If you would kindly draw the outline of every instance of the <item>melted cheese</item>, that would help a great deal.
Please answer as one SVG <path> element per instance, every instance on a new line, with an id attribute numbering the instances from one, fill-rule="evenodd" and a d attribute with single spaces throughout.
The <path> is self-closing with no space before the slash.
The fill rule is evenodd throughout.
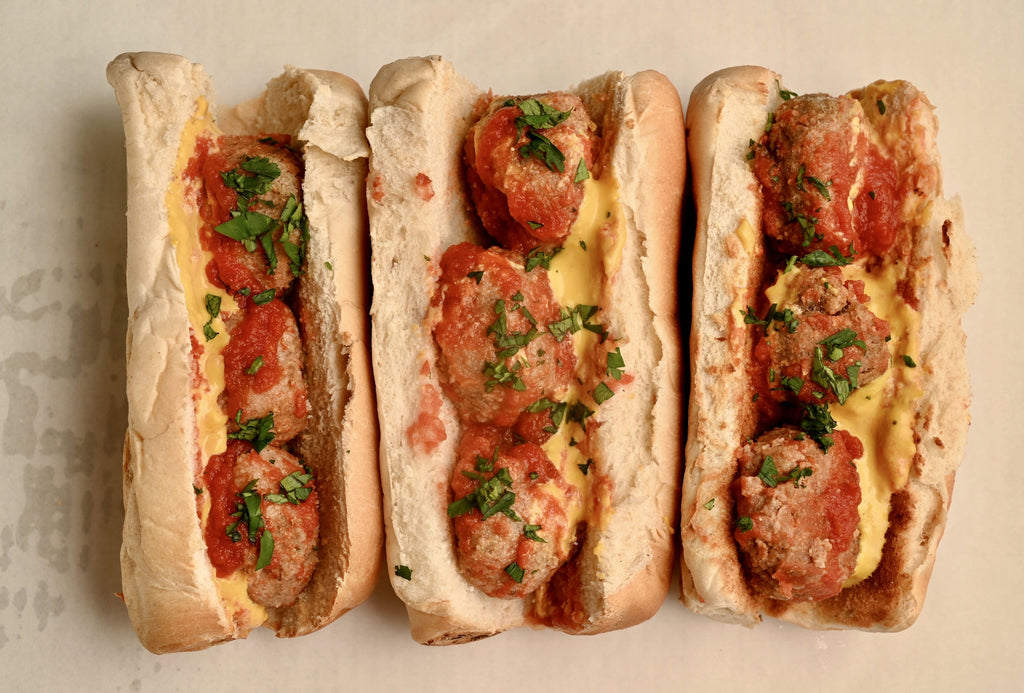
<path id="1" fill-rule="evenodd" d="M 599 305 L 603 296 L 605 283 L 620 267 L 625 239 L 625 232 L 620 213 L 616 185 L 607 179 L 596 180 L 592 178 L 584 181 L 585 193 L 578 217 L 560 252 L 551 260 L 548 274 L 556 301 L 566 309 L 580 305 Z M 582 441 L 587 434 L 579 423 L 566 421 L 543 447 L 548 456 L 569 482 L 581 490 L 581 498 L 587 498 L 588 480 L 581 468 L 586 466 L 587 460 L 574 441 Z M 597 345 L 598 335 L 588 330 L 582 330 L 572 335 L 578 364 L 587 363 L 592 357 L 588 356 Z M 575 378 L 565 401 L 571 402 L 590 398 Z M 583 506 L 573 509 L 578 515 L 570 518 L 570 523 L 583 520 Z"/>
<path id="2" fill-rule="evenodd" d="M 195 153 L 197 140 L 204 135 L 216 135 L 216 128 L 205 99 L 200 98 L 194 116 L 185 129 L 176 162 L 173 180 L 166 196 L 171 240 L 174 245 L 191 328 L 195 337 L 204 347 L 199 359 L 199 369 L 202 383 L 193 394 L 196 402 L 199 439 L 204 463 L 212 456 L 225 450 L 227 417 L 218 405 L 218 398 L 224 388 L 224 372 L 222 352 L 228 341 L 228 335 L 220 316 L 212 318 L 211 327 L 219 334 L 213 339 L 205 342 L 204 327 L 211 318 L 206 309 L 206 294 L 220 296 L 222 311 L 238 310 L 235 302 L 222 288 L 214 286 L 207 277 L 205 269 L 212 255 L 201 248 L 199 237 L 201 222 L 197 205 L 189 202 L 195 194 L 186 188 L 185 169 Z"/>
<path id="3" fill-rule="evenodd" d="M 856 462 L 860 477 L 862 500 L 860 506 L 860 550 L 856 567 L 845 586 L 856 584 L 870 575 L 881 561 L 888 521 L 889 497 L 906 484 L 916 450 L 913 429 L 913 420 L 916 401 L 923 394 L 918 370 L 905 366 L 903 355 L 910 356 L 915 362 L 918 358 L 919 315 L 894 293 L 897 268 L 890 266 L 876 273 L 868 273 L 859 265 L 844 267 L 844 278 L 864 281 L 870 308 L 875 314 L 889 322 L 891 365 L 884 375 L 853 393 L 843 406 L 832 404 L 830 410 L 839 427 L 855 435 L 864 444 L 864 456 Z"/>
<path id="4" fill-rule="evenodd" d="M 239 309 L 236 302 L 225 290 L 212 284 L 207 277 L 206 268 L 212 257 L 211 253 L 202 249 L 199 234 L 202 223 L 196 201 L 196 191 L 191 189 L 186 170 L 189 162 L 195 154 L 199 138 L 205 136 L 217 137 L 219 133 L 205 99 L 200 96 L 194 115 L 184 129 L 175 165 L 173 180 L 168 190 L 166 201 L 171 241 L 174 247 L 192 333 L 203 348 L 198 360 L 199 377 L 192 394 L 196 407 L 196 421 L 203 469 L 211 457 L 224 451 L 227 443 L 227 417 L 218 404 L 218 400 L 225 387 L 223 351 L 230 338 L 220 315 L 211 318 L 206 307 L 206 295 L 215 295 L 221 298 L 221 311 L 231 312 Z M 244 573 L 220 579 L 214 572 L 214 579 L 222 604 L 236 622 L 248 622 L 248 628 L 257 627 L 267 619 L 266 609 L 250 600 L 247 591 L 247 581 Z M 209 500 L 207 496 L 199 511 L 200 526 L 205 530 L 209 512 Z M 218 336 L 206 341 L 204 327 L 208 322 Z"/>
<path id="5" fill-rule="evenodd" d="M 912 428 L 915 404 L 922 393 L 919 372 L 905 365 L 902 356 L 906 355 L 917 361 L 918 355 L 919 315 L 894 292 L 899 270 L 892 266 L 869 272 L 860 264 L 842 267 L 844 279 L 864 282 L 865 292 L 870 298 L 869 310 L 890 323 L 890 366 L 885 373 L 866 385 L 854 390 L 844 405 L 830 404 L 830 412 L 840 428 L 856 436 L 864 446 L 864 455 L 855 462 L 859 473 L 862 498 L 859 507 L 860 551 L 855 569 L 845 586 L 853 585 L 869 576 L 880 563 L 888 522 L 890 495 L 906 484 L 916 449 Z M 765 291 L 768 300 L 782 307 L 794 303 L 792 283 L 801 270 L 796 267 L 785 273 L 780 273 L 775 283 Z"/>

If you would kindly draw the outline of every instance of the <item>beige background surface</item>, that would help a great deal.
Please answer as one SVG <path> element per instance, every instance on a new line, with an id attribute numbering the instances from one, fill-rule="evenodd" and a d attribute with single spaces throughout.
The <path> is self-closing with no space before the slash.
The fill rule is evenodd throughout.
<path id="1" fill-rule="evenodd" d="M 1012 690 L 1024 679 L 1020 639 L 1024 617 L 1021 536 L 1024 532 L 1019 316 L 1024 254 L 1021 115 L 1024 111 L 1024 3 L 874 2 L 870 3 L 518 2 L 295 3 L 167 2 L 24 3 L 0 1 L 0 143 L 0 451 L 0 679 L 5 690 L 261 690 L 293 687 L 309 690 L 697 690 Z M 125 50 L 166 50 L 206 63 L 225 102 L 252 96 L 286 63 L 345 71 L 366 87 L 380 65 L 407 55 L 442 53 L 479 84 L 510 93 L 559 88 L 608 69 L 658 68 L 671 78 L 684 98 L 705 74 L 731 64 L 760 63 L 779 70 L 793 91 L 844 91 L 879 78 L 907 78 L 925 90 L 938 108 L 946 190 L 961 193 L 983 276 L 980 297 L 966 319 L 974 395 L 970 440 L 924 613 L 909 631 L 891 635 L 806 631 L 769 621 L 752 631 L 691 615 L 672 594 L 654 620 L 626 631 L 585 639 L 548 632 L 518 631 L 459 648 L 429 649 L 412 643 L 401 605 L 383 581 L 370 601 L 323 632 L 294 641 L 276 641 L 268 632 L 197 654 L 152 656 L 139 645 L 116 593 L 119 589 L 120 449 L 126 413 L 123 364 L 124 332 L 125 172 L 120 115 L 104 74 L 105 63 Z"/>

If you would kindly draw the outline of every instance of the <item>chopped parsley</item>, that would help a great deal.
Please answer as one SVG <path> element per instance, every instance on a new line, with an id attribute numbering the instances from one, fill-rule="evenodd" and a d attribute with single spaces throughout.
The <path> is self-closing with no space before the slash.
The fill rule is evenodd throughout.
<path id="1" fill-rule="evenodd" d="M 615 351 L 607 353 L 606 362 L 606 374 L 616 380 L 621 380 L 625 366 L 624 360 L 621 354 L 620 347 L 616 347 Z"/>
<path id="2" fill-rule="evenodd" d="M 804 487 L 806 482 L 802 480 L 811 475 L 814 471 L 809 467 L 801 467 L 798 465 L 788 473 L 783 475 L 779 474 L 773 460 L 772 456 L 768 455 L 764 460 L 758 474 L 758 478 L 769 487 L 774 488 L 780 483 L 784 483 L 788 481 L 793 481 L 794 485 L 798 487 Z"/>
<path id="3" fill-rule="evenodd" d="M 836 429 L 837 423 L 832 416 L 827 405 L 821 404 L 807 404 L 800 425 L 802 431 L 813 440 L 826 452 L 834 443 L 831 434 Z"/>
<path id="4" fill-rule="evenodd" d="M 307 485 L 312 479 L 312 474 L 300 472 L 293 472 L 282 479 L 279 483 L 282 493 L 273 494 L 269 494 L 264 497 L 272 503 L 279 504 L 289 503 L 296 505 L 308 498 L 313 489 Z"/>
<path id="5" fill-rule="evenodd" d="M 455 518 L 468 513 L 475 509 L 480 511 L 484 520 L 498 513 L 503 513 L 516 522 L 521 520 L 512 509 L 515 498 L 515 493 L 511 491 L 512 480 L 508 468 L 502 467 L 490 479 L 484 480 L 480 473 L 463 471 L 463 474 L 469 478 L 482 482 L 478 488 L 468 494 L 464 498 L 454 501 L 448 505 L 447 514 L 449 518 Z"/>
<path id="6" fill-rule="evenodd" d="M 240 427 L 238 431 L 227 434 L 229 439 L 245 440 L 251 442 L 255 450 L 259 452 L 272 442 L 275 435 L 273 429 L 274 423 L 273 412 L 268 413 L 265 417 L 247 420 L 243 425 L 241 421 L 242 410 L 240 409 L 236 412 L 235 421 Z"/>
<path id="7" fill-rule="evenodd" d="M 781 311 L 777 310 L 778 304 L 772 303 L 769 307 L 764 318 L 759 318 L 754 311 L 754 309 L 748 306 L 745 311 L 740 311 L 744 318 L 744 323 L 748 325 L 754 325 L 763 327 L 765 336 L 769 334 L 769 327 L 774 323 L 781 323 L 781 328 L 779 324 L 774 325 L 777 332 L 784 327 L 790 333 L 795 333 L 799 322 L 795 317 L 792 310 L 787 308 Z"/>
<path id="8" fill-rule="evenodd" d="M 221 297 L 215 294 L 205 294 L 205 307 L 210 319 L 203 326 L 203 332 L 207 342 L 213 339 L 219 334 L 212 327 L 212 320 L 220 315 L 221 303 Z"/>
<path id="9" fill-rule="evenodd" d="M 242 535 L 238 525 L 245 524 L 247 528 L 247 537 L 249 542 L 255 543 L 259 536 L 259 550 L 255 570 L 260 570 L 270 564 L 274 547 L 274 541 L 271 532 L 264 530 L 261 535 L 259 530 L 265 528 L 265 523 L 261 512 L 262 498 L 255 488 L 258 480 L 252 479 L 238 495 L 241 500 L 236 503 L 236 510 L 231 516 L 237 518 L 234 523 L 226 527 L 226 533 L 233 543 L 241 541 Z"/>
<path id="10" fill-rule="evenodd" d="M 504 571 L 517 583 L 521 583 L 524 577 L 525 573 L 524 569 L 515 561 L 514 561 L 504 567 Z"/>
<path id="11" fill-rule="evenodd" d="M 246 250 L 252 254 L 259 245 L 264 251 L 269 267 L 268 274 L 274 274 L 278 263 L 277 255 L 273 247 L 275 230 L 283 229 L 279 236 L 293 273 L 300 274 L 309 238 L 308 222 L 302 206 L 292 194 L 286 201 L 279 220 L 250 208 L 256 203 L 268 207 L 273 204 L 258 197 L 269 192 L 273 182 L 281 175 L 280 167 L 265 157 L 249 157 L 234 169 L 220 174 L 225 185 L 237 193 L 237 203 L 229 220 L 216 226 L 215 231 L 242 243 Z M 297 231 L 299 238 L 297 243 L 290 239 Z"/>
<path id="12" fill-rule="evenodd" d="M 394 574 L 399 577 L 411 581 L 413 572 L 411 568 L 405 565 L 394 565 Z"/>
<path id="13" fill-rule="evenodd" d="M 526 524 L 523 529 L 523 533 L 527 538 L 540 543 L 548 543 L 545 539 L 539 536 L 537 533 L 542 527 L 539 525 Z"/>
<path id="14" fill-rule="evenodd" d="M 264 364 L 264 360 L 262 355 L 258 355 L 253 361 L 247 369 L 246 372 L 249 375 L 254 375 L 261 369 Z"/>
<path id="15" fill-rule="evenodd" d="M 819 250 L 814 250 L 797 259 L 792 262 L 798 261 L 805 266 L 814 268 L 819 267 L 842 266 L 848 265 L 854 261 L 855 252 L 852 243 L 849 248 L 849 256 L 844 256 L 835 245 L 831 246 L 829 251 Z"/>

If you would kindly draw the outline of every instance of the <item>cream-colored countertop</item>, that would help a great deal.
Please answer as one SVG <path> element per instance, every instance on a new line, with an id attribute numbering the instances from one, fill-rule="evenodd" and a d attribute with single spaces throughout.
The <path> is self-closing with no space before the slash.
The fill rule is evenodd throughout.
<path id="1" fill-rule="evenodd" d="M 209 3 L 196 0 L 159 4 L 106 0 L 88 3 L 3 3 L 0 7 L 0 136 L 3 148 L 0 182 L 0 443 L 5 491 L 0 511 L 0 689 L 22 691 L 79 690 L 535 690 L 1013 690 L 1024 680 L 1021 653 L 1024 465 L 1019 459 L 1021 418 L 1018 298 L 1024 291 L 1024 235 L 1016 213 L 1024 204 L 1024 142 L 1019 121 L 1024 109 L 1024 7 L 1019 3 L 872 2 L 866 3 L 531 2 L 492 5 L 473 1 L 366 3 Z M 366 88 L 380 65 L 408 55 L 442 53 L 478 84 L 517 94 L 563 87 L 608 69 L 660 69 L 675 83 L 685 101 L 701 77 L 728 64 L 760 63 L 781 72 L 792 90 L 841 92 L 879 78 L 906 78 L 925 90 L 938 109 L 946 191 L 961 194 L 982 273 L 981 293 L 965 322 L 974 395 L 970 438 L 923 615 L 904 633 L 812 632 L 770 621 L 752 630 L 695 617 L 672 594 L 652 621 L 625 631 L 585 639 L 524 629 L 465 646 L 432 650 L 410 639 L 403 608 L 384 580 L 368 602 L 318 634 L 283 642 L 264 632 L 204 652 L 156 657 L 139 646 L 119 599 L 120 459 L 126 414 L 124 360 L 125 167 L 120 113 L 103 73 L 108 60 L 128 49 L 178 52 L 206 65 L 225 103 L 253 95 L 286 64 L 346 71 Z"/>

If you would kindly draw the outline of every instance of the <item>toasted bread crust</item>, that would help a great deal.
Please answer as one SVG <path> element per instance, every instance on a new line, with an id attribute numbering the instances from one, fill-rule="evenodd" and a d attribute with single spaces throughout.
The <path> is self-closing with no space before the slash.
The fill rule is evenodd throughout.
<path id="1" fill-rule="evenodd" d="M 911 272 L 920 318 L 920 350 L 925 392 L 916 403 L 912 424 L 917 448 L 907 484 L 892 496 L 882 562 L 869 578 L 828 600 L 800 604 L 767 599 L 750 590 L 734 544 L 730 485 L 736 473 L 735 450 L 753 432 L 757 416 L 748 381 L 750 330 L 734 329 L 737 307 L 752 305 L 764 271 L 760 189 L 746 160 L 747 143 L 759 137 L 768 116 L 780 102 L 779 75 L 757 66 L 724 69 L 707 77 L 693 90 L 687 112 L 687 129 L 698 221 L 694 250 L 691 349 L 692 380 L 682 500 L 682 600 L 695 611 L 725 621 L 754 625 L 765 614 L 812 628 L 851 628 L 892 631 L 909 627 L 919 614 L 949 505 L 955 471 L 962 459 L 968 424 L 969 387 L 960 317 L 974 300 L 977 282 L 973 250 L 965 234 L 959 200 L 934 199 L 924 228 L 913 238 Z M 917 148 L 917 155 L 938 163 L 933 138 Z M 741 241 L 736 231 L 744 220 L 756 231 Z M 704 508 L 709 499 L 715 499 L 713 513 Z"/>

